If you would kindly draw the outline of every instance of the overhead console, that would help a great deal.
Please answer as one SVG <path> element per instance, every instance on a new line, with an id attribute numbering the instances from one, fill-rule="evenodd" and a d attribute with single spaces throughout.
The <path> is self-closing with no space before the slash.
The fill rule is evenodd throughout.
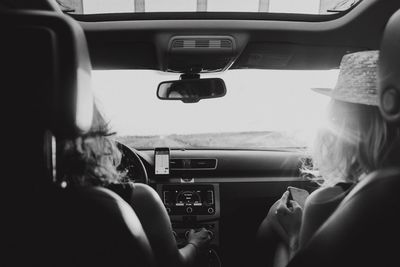
<path id="1" fill-rule="evenodd" d="M 201 73 L 222 71 L 228 68 L 234 62 L 236 46 L 234 39 L 229 36 L 176 36 L 170 39 L 167 55 L 167 71 L 176 72 L 185 72 L 183 73 L 192 72 Z"/>
<path id="2" fill-rule="evenodd" d="M 165 71 L 181 73 L 207 73 L 223 71 L 229 68 L 240 54 L 243 49 L 246 42 L 241 38 L 240 40 L 229 35 L 175 35 L 177 36 L 164 37 L 166 36 L 160 37 L 160 44 L 164 43 L 166 46 L 159 45 L 159 56 L 158 54 L 161 69 Z"/>

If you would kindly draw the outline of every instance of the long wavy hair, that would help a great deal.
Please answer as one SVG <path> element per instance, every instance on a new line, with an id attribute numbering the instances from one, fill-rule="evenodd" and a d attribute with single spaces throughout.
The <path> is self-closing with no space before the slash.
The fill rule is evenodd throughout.
<path id="1" fill-rule="evenodd" d="M 111 133 L 108 125 L 99 110 L 95 106 L 93 116 L 92 127 L 88 133 L 75 139 L 70 139 L 62 140 L 57 142 L 57 168 L 58 178 L 70 184 L 79 185 L 87 185 L 102 186 L 121 181 L 122 175 L 116 170 L 121 160 L 121 154 L 115 143 L 110 137 L 115 133 Z"/>
<path id="2" fill-rule="evenodd" d="M 393 142 L 398 142 L 399 138 L 399 130 L 386 123 L 381 115 L 378 107 L 367 105 L 350 103 L 337 100 L 333 100 L 329 103 L 327 118 L 327 124 L 319 131 L 312 147 L 312 153 L 313 167 L 303 166 L 302 172 L 306 174 L 312 174 L 312 179 L 316 181 L 321 185 L 331 186 L 339 182 L 357 182 L 362 174 L 367 174 L 375 170 L 385 167 L 387 163 L 395 158 L 391 152 L 395 146 Z"/>

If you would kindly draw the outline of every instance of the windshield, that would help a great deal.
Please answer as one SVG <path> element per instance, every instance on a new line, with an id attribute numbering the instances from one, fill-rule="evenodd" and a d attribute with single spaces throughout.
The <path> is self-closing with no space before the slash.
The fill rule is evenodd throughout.
<path id="1" fill-rule="evenodd" d="M 156 96 L 157 85 L 162 81 L 179 79 L 179 75 L 147 70 L 109 70 L 93 71 L 93 81 L 98 105 L 105 115 L 113 131 L 117 131 L 117 139 L 135 148 L 144 149 L 165 146 L 175 148 L 262 149 L 303 148 L 308 146 L 321 123 L 329 98 L 314 92 L 309 88 L 318 87 L 334 87 L 339 70 L 309 71 L 265 70 L 246 69 L 248 70 L 229 70 L 222 74 L 202 75 L 202 77 L 220 77 L 226 82 L 227 94 L 221 98 L 201 100 L 197 103 L 184 103 L 180 101 L 159 100 Z"/>
<path id="2" fill-rule="evenodd" d="M 239 0 L 112 0 L 57 0 L 63 10 L 70 13 L 81 14 L 112 13 L 140 13 L 163 12 L 257 12 L 280 13 L 323 14 L 329 14 L 332 12 L 339 12 L 347 10 L 361 0 L 245 0 L 247 1 Z"/>

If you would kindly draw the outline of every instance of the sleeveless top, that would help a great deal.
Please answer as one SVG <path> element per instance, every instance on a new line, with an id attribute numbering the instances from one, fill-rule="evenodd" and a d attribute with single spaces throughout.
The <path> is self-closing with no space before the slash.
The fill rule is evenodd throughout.
<path id="1" fill-rule="evenodd" d="M 318 229 L 330 216 L 334 212 L 341 202 L 345 197 L 351 190 L 355 184 L 351 183 L 346 183 L 338 183 L 334 186 L 329 188 L 322 188 L 315 191 L 307 198 L 303 212 L 303 218 L 302 225 L 300 233 L 300 248 L 307 243 Z"/>

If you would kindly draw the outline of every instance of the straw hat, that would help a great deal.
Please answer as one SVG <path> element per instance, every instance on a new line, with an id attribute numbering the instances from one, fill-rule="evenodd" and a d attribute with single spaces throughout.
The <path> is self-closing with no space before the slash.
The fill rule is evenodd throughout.
<path id="1" fill-rule="evenodd" d="M 334 99 L 346 102 L 368 105 L 378 106 L 377 83 L 377 66 L 379 51 L 376 50 L 372 51 L 363 51 L 344 55 L 341 62 L 338 80 L 334 88 L 313 88 L 311 89 L 317 92 L 329 96 Z"/>

